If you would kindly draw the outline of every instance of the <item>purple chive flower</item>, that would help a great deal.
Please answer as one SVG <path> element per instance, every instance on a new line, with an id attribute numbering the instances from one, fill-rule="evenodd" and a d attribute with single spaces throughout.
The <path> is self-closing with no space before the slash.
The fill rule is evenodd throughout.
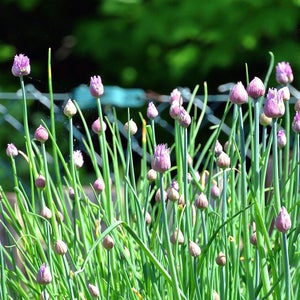
<path id="1" fill-rule="evenodd" d="M 282 97 L 284 101 L 288 101 L 290 98 L 290 91 L 288 87 L 286 86 L 282 88 L 277 91 L 282 94 Z"/>
<path id="2" fill-rule="evenodd" d="M 180 91 L 177 88 L 173 90 L 170 95 L 170 102 L 171 106 L 175 101 L 180 107 L 183 103 L 183 99 Z"/>
<path id="3" fill-rule="evenodd" d="M 38 188 L 44 188 L 46 185 L 46 178 L 42 175 L 38 175 L 38 176 L 35 180 L 35 186 Z"/>
<path id="4" fill-rule="evenodd" d="M 256 77 L 254 77 L 254 78 L 249 84 L 247 87 L 247 91 L 249 96 L 254 99 L 256 99 L 264 95 L 265 93 L 265 88 L 264 84 L 260 78 Z"/>
<path id="5" fill-rule="evenodd" d="M 277 144 L 280 149 L 284 147 L 285 146 L 287 142 L 287 138 L 286 135 L 285 130 L 282 129 L 278 131 L 277 136 Z"/>
<path id="6" fill-rule="evenodd" d="M 147 112 L 147 116 L 149 119 L 153 119 L 157 117 L 158 115 L 158 111 L 156 107 L 153 103 L 154 102 L 150 102 L 148 103 Z"/>
<path id="7" fill-rule="evenodd" d="M 31 69 L 30 65 L 30 61 L 28 57 L 22 54 L 18 54 L 20 55 L 15 55 L 13 64 L 12 69 L 12 74 L 17 77 L 25 76 L 29 74 L 30 74 Z"/>
<path id="8" fill-rule="evenodd" d="M 18 155 L 18 149 L 16 147 L 13 143 L 9 143 L 8 145 L 7 143 L 6 154 L 9 156 L 13 156 L 13 157 Z"/>
<path id="9" fill-rule="evenodd" d="M 279 214 L 276 219 L 275 221 L 275 225 L 278 231 L 285 233 L 286 232 L 291 228 L 291 220 L 290 216 L 287 211 L 285 207 L 283 205 L 280 210 Z"/>
<path id="10" fill-rule="evenodd" d="M 73 152 L 73 156 L 74 164 L 77 168 L 81 168 L 82 167 L 84 162 L 82 152 L 79 150 L 77 150 Z"/>
<path id="11" fill-rule="evenodd" d="M 99 178 L 95 180 L 93 184 L 93 187 L 96 192 L 100 193 L 104 190 L 105 186 L 104 181 L 100 178 Z"/>
<path id="12" fill-rule="evenodd" d="M 44 128 L 41 124 L 36 130 L 34 134 L 34 138 L 42 143 L 46 142 L 48 140 L 49 136 L 49 134 L 46 128 Z"/>
<path id="13" fill-rule="evenodd" d="M 223 151 L 223 147 L 219 141 L 220 140 L 217 140 L 215 146 L 214 152 L 216 156 L 219 156 Z"/>
<path id="14" fill-rule="evenodd" d="M 289 63 L 287 62 L 279 62 L 276 66 L 276 81 L 280 84 L 284 84 L 291 83 L 293 80 L 294 79 L 292 69 Z"/>
<path id="15" fill-rule="evenodd" d="M 43 264 L 40 268 L 38 272 L 36 277 L 36 281 L 40 284 L 48 284 L 52 281 L 52 277 L 49 266 L 47 264 Z"/>
<path id="16" fill-rule="evenodd" d="M 166 171 L 171 168 L 170 153 L 169 154 L 170 150 L 165 144 L 160 144 L 155 147 L 154 153 L 151 164 L 152 169 L 160 173 L 162 173 Z"/>
<path id="17" fill-rule="evenodd" d="M 187 111 L 183 108 L 185 107 L 180 107 L 179 113 L 177 117 L 178 121 L 178 122 L 182 127 L 186 128 L 190 125 L 191 121 L 191 118 Z"/>
<path id="18" fill-rule="evenodd" d="M 99 76 L 94 76 L 90 78 L 90 92 L 92 96 L 98 98 L 103 95 L 104 91 L 104 87 L 102 83 L 101 77 Z"/>
<path id="19" fill-rule="evenodd" d="M 177 119 L 178 116 L 181 108 L 181 104 L 180 106 L 179 102 L 175 101 L 171 104 L 169 111 L 170 116 L 174 119 Z"/>
<path id="20" fill-rule="evenodd" d="M 240 105 L 244 103 L 247 103 L 248 99 L 248 94 L 243 84 L 239 81 L 238 83 L 234 85 L 230 92 L 229 97 L 230 101 L 236 104 L 238 104 Z"/>
<path id="21" fill-rule="evenodd" d="M 264 113 L 267 117 L 274 118 L 278 118 L 283 116 L 285 112 L 285 107 L 283 101 L 283 92 L 277 91 L 277 88 L 271 89 L 271 87 L 268 91 L 266 101 L 264 107 Z"/>
<path id="22" fill-rule="evenodd" d="M 102 123 L 102 127 L 100 124 L 100 119 L 98 118 L 92 123 L 91 127 L 94 133 L 99 134 L 105 131 L 106 131 L 107 126 L 105 122 L 103 120 Z"/>
<path id="23" fill-rule="evenodd" d="M 299 133 L 300 133 L 300 111 L 296 111 L 296 113 L 293 120 L 292 124 L 292 128 L 294 132 Z"/>

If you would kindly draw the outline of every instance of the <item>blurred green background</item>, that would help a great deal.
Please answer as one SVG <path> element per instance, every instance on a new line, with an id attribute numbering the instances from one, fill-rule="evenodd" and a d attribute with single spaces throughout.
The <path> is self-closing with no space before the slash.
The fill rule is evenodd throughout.
<path id="1" fill-rule="evenodd" d="M 300 0 L 240 0 L 215 0 L 209 1 L 187 0 L 87 0 L 83 1 L 41 0 L 0 0 L 0 91 L 15 92 L 19 87 L 19 81 L 11 75 L 11 66 L 15 53 L 23 53 L 30 57 L 32 69 L 30 77 L 26 78 L 26 83 L 32 83 L 43 92 L 47 92 L 47 59 L 48 47 L 52 49 L 53 84 L 55 92 L 68 92 L 81 83 L 89 83 L 90 75 L 101 74 L 105 85 L 117 85 L 130 88 L 136 87 L 168 95 L 174 87 L 183 86 L 193 89 L 196 84 L 200 84 L 199 93 L 203 92 L 202 83 L 207 80 L 209 93 L 216 94 L 218 85 L 226 82 L 242 80 L 245 84 L 245 63 L 248 63 L 250 78 L 254 76 L 264 77 L 269 63 L 268 51 L 273 51 L 276 61 L 289 61 L 294 71 L 294 86 L 299 88 L 300 56 Z M 48 113 L 33 104 L 30 118 L 33 128 L 38 126 L 42 115 Z M 2 125 L 0 129 L 1 143 L 5 148 L 12 138 L 5 133 L 11 129 Z M 19 104 L 9 110 L 17 118 L 21 121 L 21 110 Z M 275 75 L 269 84 L 275 84 Z"/>

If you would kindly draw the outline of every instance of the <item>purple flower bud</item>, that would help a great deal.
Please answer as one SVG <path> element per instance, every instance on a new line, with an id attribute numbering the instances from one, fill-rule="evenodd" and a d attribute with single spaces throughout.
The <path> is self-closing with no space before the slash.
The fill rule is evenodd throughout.
<path id="1" fill-rule="evenodd" d="M 22 54 L 18 54 L 20 55 L 15 55 L 13 64 L 12 69 L 12 74 L 17 77 L 25 76 L 29 74 L 31 70 L 29 58 L 26 56 Z"/>
<path id="2" fill-rule="evenodd" d="M 223 152 L 223 148 L 220 142 L 217 140 L 216 142 L 214 151 L 216 156 L 218 156 Z"/>
<path id="3" fill-rule="evenodd" d="M 277 217 L 275 221 L 275 225 L 278 231 L 285 233 L 286 232 L 291 228 L 291 220 L 290 216 L 287 211 L 285 207 L 283 206 L 282 206 L 278 216 Z"/>
<path id="4" fill-rule="evenodd" d="M 254 78 L 249 84 L 247 88 L 247 90 L 248 94 L 251 98 L 256 99 L 263 96 L 265 93 L 265 88 L 264 84 L 260 78 L 256 77 L 254 77 Z"/>
<path id="5" fill-rule="evenodd" d="M 43 264 L 40 268 L 37 274 L 36 281 L 40 284 L 48 284 L 52 281 L 52 277 L 49 266 L 45 264 Z"/>
<path id="6" fill-rule="evenodd" d="M 284 84 L 291 83 L 293 80 L 294 79 L 292 70 L 290 64 L 287 62 L 279 62 L 276 66 L 276 81 L 280 84 Z"/>
<path id="7" fill-rule="evenodd" d="M 294 132 L 299 133 L 300 133 L 300 111 L 296 111 L 296 113 L 293 120 L 292 124 L 292 128 Z"/>
<path id="8" fill-rule="evenodd" d="M 44 206 L 41 210 L 40 215 L 43 217 L 47 219 L 51 219 L 52 217 L 52 213 L 50 209 L 46 206 Z"/>
<path id="9" fill-rule="evenodd" d="M 109 235 L 106 235 L 103 240 L 102 243 L 103 247 L 107 250 L 111 250 L 114 246 L 114 242 L 113 238 Z"/>
<path id="10" fill-rule="evenodd" d="M 211 187 L 211 191 L 210 192 L 213 199 L 215 199 L 219 197 L 220 197 L 221 193 L 220 189 L 216 183 L 213 183 Z"/>
<path id="11" fill-rule="evenodd" d="M 82 167 L 84 162 L 82 152 L 79 150 L 77 150 L 73 152 L 73 156 L 74 164 L 77 168 L 81 168 Z"/>
<path id="12" fill-rule="evenodd" d="M 216 263 L 221 267 L 225 266 L 227 261 L 226 258 L 225 254 L 223 252 L 219 252 L 219 253 L 216 259 Z"/>
<path id="13" fill-rule="evenodd" d="M 183 99 L 180 91 L 177 88 L 173 90 L 170 95 L 170 103 L 172 106 L 173 102 L 177 102 L 180 107 L 183 103 Z"/>
<path id="14" fill-rule="evenodd" d="M 8 145 L 7 143 L 6 154 L 9 156 L 13 156 L 13 157 L 18 155 L 18 149 L 16 147 L 13 143 L 9 143 Z"/>
<path id="15" fill-rule="evenodd" d="M 156 180 L 157 178 L 157 172 L 155 170 L 151 169 L 147 172 L 147 180 L 151 182 Z"/>
<path id="16" fill-rule="evenodd" d="M 169 111 L 170 116 L 174 119 L 177 119 L 178 115 L 180 111 L 181 106 L 178 101 L 173 101 L 171 105 Z"/>
<path id="17" fill-rule="evenodd" d="M 178 241 L 178 244 L 183 244 L 184 242 L 184 238 L 183 234 L 180 229 L 175 229 L 175 230 L 172 235 L 171 234 L 170 240 L 172 244 L 176 244 Z"/>
<path id="18" fill-rule="evenodd" d="M 288 87 L 286 86 L 282 88 L 277 91 L 282 94 L 282 97 L 284 101 L 286 101 L 290 100 L 290 91 Z"/>
<path id="19" fill-rule="evenodd" d="M 102 123 L 102 127 L 100 124 L 100 119 L 98 118 L 92 123 L 91 127 L 94 133 L 99 134 L 105 131 L 106 131 L 107 126 L 105 122 L 103 120 Z"/>
<path id="20" fill-rule="evenodd" d="M 196 198 L 195 202 L 195 206 L 199 209 L 203 210 L 207 208 L 208 206 L 208 200 L 205 194 L 202 191 L 202 194 L 201 192 L 197 198 Z"/>
<path id="21" fill-rule="evenodd" d="M 218 156 L 217 161 L 217 166 L 223 169 L 225 169 L 229 167 L 230 165 L 230 157 L 224 152 L 223 152 Z"/>
<path id="22" fill-rule="evenodd" d="M 77 112 L 77 109 L 75 105 L 71 99 L 68 99 L 68 100 L 65 106 L 63 111 L 66 116 L 70 118 L 74 116 Z"/>
<path id="23" fill-rule="evenodd" d="M 64 241 L 60 240 L 57 240 L 54 245 L 54 249 L 55 251 L 58 255 L 62 255 L 66 254 L 68 250 L 68 246 L 67 245 Z"/>
<path id="24" fill-rule="evenodd" d="M 230 101 L 236 104 L 238 104 L 240 105 L 248 102 L 248 94 L 242 82 L 238 82 L 238 83 L 234 85 L 230 92 L 229 97 Z"/>
<path id="25" fill-rule="evenodd" d="M 285 132 L 286 131 L 282 129 L 278 131 L 277 136 L 277 144 L 280 149 L 284 147 L 285 146 L 287 142 L 287 138 Z"/>
<path id="26" fill-rule="evenodd" d="M 46 185 L 46 180 L 44 176 L 42 175 L 38 175 L 38 176 L 35 180 L 35 186 L 38 188 L 44 188 Z"/>
<path id="27" fill-rule="evenodd" d="M 98 178 L 98 180 L 97 178 L 93 184 L 93 187 L 96 192 L 101 193 L 104 189 L 105 188 L 104 181 L 100 178 Z"/>
<path id="28" fill-rule="evenodd" d="M 189 253 L 194 257 L 198 257 L 201 253 L 201 247 L 200 249 L 199 245 L 192 241 L 189 241 L 189 247 L 188 245 Z"/>
<path id="29" fill-rule="evenodd" d="M 294 110 L 296 111 L 300 111 L 300 99 L 298 99 L 295 104 L 294 106 Z"/>
<path id="30" fill-rule="evenodd" d="M 272 89 L 269 89 L 264 107 L 264 113 L 267 117 L 274 118 L 278 118 L 283 116 L 285 112 L 285 107 L 283 101 L 283 92 L 279 92 L 276 88 Z"/>
<path id="31" fill-rule="evenodd" d="M 171 168 L 170 153 L 169 154 L 170 150 L 165 144 L 160 144 L 155 147 L 154 153 L 151 164 L 152 168 L 153 169 L 158 172 L 161 173 L 165 172 L 166 171 Z"/>
<path id="32" fill-rule="evenodd" d="M 147 112 L 147 116 L 149 119 L 153 119 L 157 117 L 158 115 L 158 111 L 156 107 L 153 103 L 154 102 L 150 102 L 148 103 Z"/>
<path id="33" fill-rule="evenodd" d="M 178 122 L 182 127 L 186 128 L 190 125 L 191 121 L 191 118 L 187 111 L 183 108 L 185 107 L 181 107 L 179 111 L 179 113 L 177 117 L 178 121 Z"/>
<path id="34" fill-rule="evenodd" d="M 90 78 L 90 92 L 92 96 L 98 98 L 103 95 L 104 91 L 104 89 L 101 78 L 100 76 L 94 76 Z"/>
<path id="35" fill-rule="evenodd" d="M 49 134 L 46 128 L 44 128 L 41 124 L 36 130 L 34 134 L 34 138 L 42 143 L 46 142 L 48 140 L 49 136 Z"/>

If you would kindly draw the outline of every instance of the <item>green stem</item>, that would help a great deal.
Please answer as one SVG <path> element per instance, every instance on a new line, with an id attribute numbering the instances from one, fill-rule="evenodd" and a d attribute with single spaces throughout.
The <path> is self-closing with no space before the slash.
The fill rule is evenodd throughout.
<path id="1" fill-rule="evenodd" d="M 165 237 L 166 245 L 167 247 L 168 261 L 170 265 L 171 276 L 173 280 L 172 281 L 172 285 L 174 296 L 177 300 L 181 299 L 178 280 L 177 276 L 177 272 L 175 266 L 175 260 L 172 251 L 168 226 L 167 216 L 166 209 L 166 205 L 164 199 L 163 179 L 163 175 L 164 174 L 160 173 L 160 189 L 162 209 L 162 213 L 163 229 Z"/>
<path id="2" fill-rule="evenodd" d="M 288 250 L 288 246 L 287 237 L 286 233 L 282 233 L 282 243 L 284 258 L 284 264 L 285 282 L 285 286 L 286 290 L 285 297 L 286 295 L 286 300 L 290 300 L 291 298 L 291 285 L 290 270 L 289 257 Z"/>

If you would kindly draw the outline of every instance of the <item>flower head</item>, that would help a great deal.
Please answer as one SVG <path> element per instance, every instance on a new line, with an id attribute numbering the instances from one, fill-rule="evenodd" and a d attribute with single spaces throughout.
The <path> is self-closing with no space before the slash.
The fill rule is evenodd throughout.
<path id="1" fill-rule="evenodd" d="M 71 118 L 77 113 L 77 109 L 75 105 L 71 99 L 68 99 L 68 100 L 65 106 L 63 111 L 66 116 L 70 118 Z"/>
<path id="2" fill-rule="evenodd" d="M 52 213 L 50 209 L 46 206 L 44 206 L 41 210 L 40 215 L 43 217 L 47 219 L 51 219 L 52 217 Z"/>
<path id="3" fill-rule="evenodd" d="M 208 204 L 208 200 L 206 196 L 202 191 L 198 196 L 195 201 L 195 204 L 196 208 L 203 210 L 207 208 L 209 203 Z"/>
<path id="4" fill-rule="evenodd" d="M 190 240 L 189 243 L 188 250 L 189 248 L 189 253 L 194 257 L 198 257 L 201 253 L 201 249 L 198 244 L 197 244 L 194 242 Z"/>
<path id="5" fill-rule="evenodd" d="M 277 144 L 279 148 L 283 148 L 286 144 L 287 143 L 287 139 L 286 135 L 285 130 L 282 129 L 278 131 L 277 136 Z"/>
<path id="6" fill-rule="evenodd" d="M 62 255 L 66 254 L 68 250 L 68 246 L 67 245 L 64 241 L 60 240 L 57 240 L 54 245 L 54 249 L 55 251 L 58 255 Z"/>
<path id="7" fill-rule="evenodd" d="M 93 184 L 93 187 L 96 192 L 100 193 L 104 190 L 105 186 L 104 181 L 100 178 L 99 178 L 95 180 Z"/>
<path id="8" fill-rule="evenodd" d="M 20 55 L 15 55 L 13 64 L 12 69 L 12 74 L 17 77 L 25 76 L 26 75 L 30 74 L 31 69 L 30 65 L 30 61 L 28 57 L 22 54 L 18 54 Z"/>
<path id="9" fill-rule="evenodd" d="M 183 103 L 183 99 L 180 91 L 177 88 L 173 90 L 170 95 L 170 102 L 171 106 L 175 101 L 180 107 Z"/>
<path id="10" fill-rule="evenodd" d="M 276 66 L 276 81 L 280 84 L 282 84 L 291 83 L 293 80 L 294 79 L 292 70 L 290 64 L 287 62 L 279 62 Z"/>
<path id="11" fill-rule="evenodd" d="M 264 113 L 261 113 L 259 117 L 259 121 L 261 125 L 266 126 L 270 125 L 272 122 L 272 118 L 267 117 Z"/>
<path id="12" fill-rule="evenodd" d="M 256 77 L 254 77 L 254 78 L 249 84 L 247 87 L 247 91 L 249 96 L 254 99 L 256 99 L 264 95 L 265 93 L 265 88 L 264 84 L 260 78 Z"/>
<path id="13" fill-rule="evenodd" d="M 248 94 L 243 84 L 239 81 L 238 83 L 234 85 L 230 92 L 229 97 L 230 101 L 236 104 L 238 104 L 240 105 L 248 102 Z"/>
<path id="14" fill-rule="evenodd" d="M 227 153 L 223 152 L 218 156 L 217 161 L 217 166 L 223 169 L 225 169 L 229 167 L 230 165 L 230 158 Z"/>
<path id="15" fill-rule="evenodd" d="M 42 175 L 38 175 L 38 176 L 35 180 L 35 186 L 38 188 L 44 188 L 46 185 L 46 180 L 44 176 Z"/>
<path id="16" fill-rule="evenodd" d="M 46 142 L 48 140 L 49 136 L 49 134 L 46 128 L 45 128 L 41 125 L 35 130 L 34 137 L 34 138 L 42 143 Z"/>
<path id="17" fill-rule="evenodd" d="M 9 143 L 8 145 L 7 143 L 6 153 L 8 156 L 12 156 L 13 157 L 18 155 L 18 150 L 14 144 L 13 143 Z"/>
<path id="18" fill-rule="evenodd" d="M 182 127 L 186 128 L 190 125 L 191 121 L 191 118 L 189 114 L 184 108 L 185 107 L 180 107 L 178 117 L 177 115 L 178 122 Z"/>
<path id="19" fill-rule="evenodd" d="M 285 112 L 285 107 L 283 101 L 283 92 L 277 91 L 277 89 L 272 89 L 270 88 L 267 94 L 266 103 L 265 101 L 264 109 L 264 113 L 267 117 L 274 118 L 278 118 L 283 116 Z"/>
<path id="20" fill-rule="evenodd" d="M 282 97 L 284 101 L 288 101 L 290 98 L 290 91 L 288 87 L 286 86 L 282 87 L 281 90 L 280 88 L 278 92 L 282 94 Z"/>
<path id="21" fill-rule="evenodd" d="M 181 106 L 178 101 L 174 101 L 171 105 L 169 111 L 170 116 L 174 119 L 177 119 L 178 116 L 180 111 Z"/>
<path id="22" fill-rule="evenodd" d="M 124 129 L 127 134 L 129 130 L 130 135 L 132 135 L 136 134 L 136 133 L 138 129 L 136 124 L 131 118 L 129 121 L 124 124 Z"/>
<path id="23" fill-rule="evenodd" d="M 184 242 L 184 236 L 181 230 L 179 229 L 175 229 L 175 230 L 171 236 L 170 239 L 171 243 L 174 244 L 178 243 L 179 244 L 183 244 Z"/>
<path id="24" fill-rule="evenodd" d="M 153 119 L 157 117 L 158 115 L 158 111 L 156 107 L 153 103 L 154 102 L 150 102 L 148 103 L 147 112 L 147 116 L 149 119 Z"/>
<path id="25" fill-rule="evenodd" d="M 92 297 L 97 298 L 99 297 L 100 293 L 99 288 L 96 286 L 89 283 L 88 285 L 88 289 Z"/>
<path id="26" fill-rule="evenodd" d="M 109 235 L 106 235 L 103 240 L 102 243 L 103 247 L 107 250 L 111 250 L 114 246 L 115 243 L 113 238 Z"/>
<path id="27" fill-rule="evenodd" d="M 77 168 L 81 168 L 82 167 L 84 162 L 82 152 L 80 150 L 76 150 L 73 152 L 73 156 L 74 164 Z"/>
<path id="28" fill-rule="evenodd" d="M 160 144 L 155 147 L 154 153 L 151 164 L 152 168 L 153 169 L 158 172 L 162 173 L 166 171 L 171 168 L 170 153 L 170 149 L 164 144 Z"/>
<path id="29" fill-rule="evenodd" d="M 43 264 L 40 268 L 38 272 L 36 277 L 36 281 L 40 284 L 47 284 L 51 282 L 52 281 L 52 277 L 49 266 L 47 264 Z"/>
<path id="30" fill-rule="evenodd" d="M 219 141 L 220 140 L 217 140 L 215 146 L 214 152 L 216 156 L 219 156 L 223 151 L 223 147 Z"/>
<path id="31" fill-rule="evenodd" d="M 94 133 L 99 134 L 105 131 L 106 131 L 107 126 L 105 122 L 103 120 L 102 123 L 102 127 L 100 124 L 100 118 L 98 118 L 92 123 L 91 127 Z"/>
<path id="32" fill-rule="evenodd" d="M 102 83 L 101 77 L 99 76 L 94 76 L 90 78 L 90 92 L 92 96 L 98 98 L 103 95 L 104 91 L 104 87 Z"/>
<path id="33" fill-rule="evenodd" d="M 285 207 L 283 205 L 280 210 L 279 214 L 276 219 L 275 221 L 275 225 L 278 230 L 279 231 L 284 233 L 288 231 L 291 227 L 291 220 L 290 216 L 287 211 Z"/>
<path id="34" fill-rule="evenodd" d="M 300 111 L 296 111 L 296 113 L 293 120 L 292 125 L 292 129 L 295 131 L 293 132 L 300 133 Z"/>

